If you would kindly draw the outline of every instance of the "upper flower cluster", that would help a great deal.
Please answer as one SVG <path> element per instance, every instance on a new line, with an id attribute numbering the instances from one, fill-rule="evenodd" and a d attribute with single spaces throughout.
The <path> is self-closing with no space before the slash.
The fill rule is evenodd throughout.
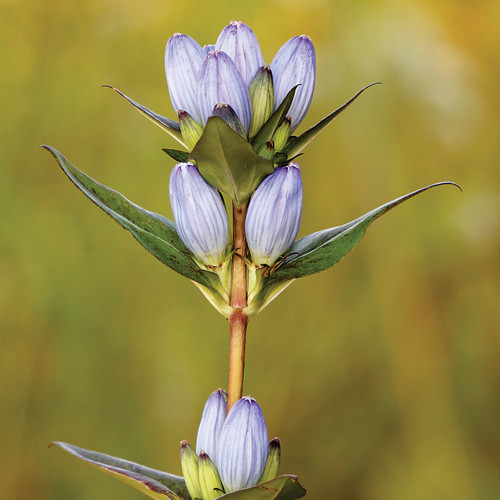
<path id="1" fill-rule="evenodd" d="M 265 64 L 259 44 L 252 30 L 245 23 L 233 21 L 222 30 L 215 44 L 202 47 L 192 38 L 184 34 L 174 34 L 167 42 L 165 56 L 165 68 L 171 101 L 179 117 L 181 132 L 185 143 L 191 150 L 200 137 L 209 117 L 220 116 L 235 130 L 251 141 L 293 88 L 298 86 L 287 114 L 290 123 L 289 133 L 293 132 L 303 119 L 311 102 L 315 81 L 315 52 L 310 38 L 305 35 L 293 37 L 280 48 L 269 66 Z"/>

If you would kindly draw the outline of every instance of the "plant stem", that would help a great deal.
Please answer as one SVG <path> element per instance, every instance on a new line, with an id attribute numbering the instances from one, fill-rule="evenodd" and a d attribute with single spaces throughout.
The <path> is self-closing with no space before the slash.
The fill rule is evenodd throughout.
<path id="1" fill-rule="evenodd" d="M 230 328 L 230 350 L 228 396 L 228 412 L 234 403 L 242 397 L 245 357 L 245 353 L 246 333 L 248 318 L 243 310 L 247 305 L 247 271 L 245 261 L 246 253 L 245 221 L 248 204 L 241 208 L 236 207 L 233 203 L 233 244 L 235 249 L 235 253 L 244 258 L 243 259 L 233 254 L 232 266 L 231 289 L 231 307 L 234 309 L 229 318 Z"/>

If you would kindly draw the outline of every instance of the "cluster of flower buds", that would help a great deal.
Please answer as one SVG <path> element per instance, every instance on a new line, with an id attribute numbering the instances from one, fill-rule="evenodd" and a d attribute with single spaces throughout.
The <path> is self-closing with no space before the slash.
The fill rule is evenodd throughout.
<path id="1" fill-rule="evenodd" d="M 197 436 L 196 451 L 185 440 L 181 444 L 181 466 L 188 490 L 193 499 L 212 500 L 223 494 L 249 487 L 275 478 L 278 474 L 280 462 L 280 443 L 278 437 L 268 443 L 266 423 L 260 407 L 254 399 L 247 396 L 237 401 L 227 415 L 227 394 L 221 388 L 210 396 L 205 405 Z"/>
<path id="2" fill-rule="evenodd" d="M 228 125 L 251 142 L 259 131 L 293 88 L 297 87 L 285 121 L 276 130 L 272 139 L 274 151 L 279 151 L 303 119 L 310 105 L 315 85 L 315 50 L 310 38 L 305 35 L 293 37 L 280 48 L 269 66 L 265 64 L 259 44 L 252 30 L 245 23 L 233 21 L 222 30 L 215 44 L 202 47 L 192 38 L 184 34 L 175 34 L 166 42 L 165 65 L 167 81 L 172 104 L 178 115 L 181 133 L 185 143 L 190 150 L 196 145 L 210 116 L 220 116 Z M 265 152 L 265 145 L 259 145 L 258 153 Z"/>
<path id="3" fill-rule="evenodd" d="M 293 37 L 280 48 L 270 65 L 265 65 L 259 44 L 252 30 L 243 23 L 233 21 L 222 30 L 215 45 L 202 47 L 188 35 L 176 34 L 167 41 L 165 60 L 166 76 L 173 106 L 178 111 L 180 131 L 187 147 L 192 150 L 202 135 L 209 116 L 217 116 L 253 146 L 257 155 L 272 161 L 275 154 L 285 147 L 292 133 L 304 118 L 311 101 L 315 80 L 315 52 L 311 40 L 305 35 Z M 228 271 L 223 265 L 231 254 L 228 244 L 228 222 L 224 204 L 215 187 L 205 181 L 197 168 L 195 160 L 188 160 L 174 167 L 170 181 L 170 196 L 174 218 L 179 236 L 199 264 L 220 274 Z M 281 165 L 273 162 L 274 172 L 267 176 L 251 196 L 246 223 L 246 231 L 250 253 L 249 258 L 254 268 L 271 267 L 292 245 L 299 230 L 302 206 L 302 185 L 299 167 L 295 162 Z M 293 89 L 294 94 L 283 117 L 277 122 L 270 140 L 253 140 Z"/>

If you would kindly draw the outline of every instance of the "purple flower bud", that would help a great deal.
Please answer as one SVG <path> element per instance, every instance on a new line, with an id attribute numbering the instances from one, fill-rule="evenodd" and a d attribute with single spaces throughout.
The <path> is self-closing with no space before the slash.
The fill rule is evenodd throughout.
<path id="1" fill-rule="evenodd" d="M 260 47 L 256 37 L 252 30 L 245 24 L 239 21 L 231 21 L 231 23 L 223 29 L 218 38 L 216 43 L 215 50 L 222 51 L 226 53 L 232 59 L 240 73 L 248 88 L 255 75 L 258 69 L 264 65 L 264 61 Z"/>
<path id="2" fill-rule="evenodd" d="M 228 235 L 228 226 L 226 210 L 217 189 L 206 182 L 193 163 L 179 163 L 173 169 L 170 178 L 170 199 L 177 231 L 182 241 L 193 254 L 198 261 L 207 266 L 217 266 L 224 261 Z"/>
<path id="3" fill-rule="evenodd" d="M 297 85 L 300 84 L 296 91 L 293 101 L 288 113 L 291 118 L 291 133 L 295 130 L 304 117 L 309 107 L 313 94 L 315 82 L 315 72 L 316 66 L 314 46 L 310 38 L 304 35 L 294 37 L 285 43 L 279 50 L 272 61 L 271 66 L 274 82 L 274 109 L 278 107 L 292 88 Z"/>
<path id="4" fill-rule="evenodd" d="M 196 445 L 196 453 L 199 455 L 201 451 L 204 451 L 214 463 L 216 462 L 217 448 L 218 441 L 221 430 L 226 417 L 227 409 L 227 393 L 220 388 L 211 394 L 206 403 L 203 412 L 198 431 Z"/>
<path id="5" fill-rule="evenodd" d="M 217 116 L 221 118 L 235 131 L 244 138 L 246 139 L 246 135 L 242 125 L 238 117 L 232 108 L 228 104 L 224 103 L 218 103 L 214 108 L 212 112 L 212 116 Z"/>
<path id="6" fill-rule="evenodd" d="M 196 120 L 201 121 L 200 113 L 198 107 L 198 97 L 197 93 L 199 72 L 203 61 L 205 57 L 205 53 L 202 47 L 193 39 L 187 35 L 176 33 L 167 42 L 165 54 L 165 68 L 167 81 L 172 104 L 176 113 L 181 109 L 187 112 Z"/>
<path id="7" fill-rule="evenodd" d="M 257 484 L 265 468 L 268 452 L 268 441 L 266 423 L 261 409 L 257 402 L 252 397 L 243 397 L 234 404 L 225 421 L 220 434 L 217 456 L 217 468 L 226 492 L 236 491 Z"/>
<path id="8" fill-rule="evenodd" d="M 247 214 L 245 227 L 247 240 L 253 262 L 258 265 L 266 265 L 271 266 L 293 243 L 297 235 L 300 226 L 302 207 L 302 181 L 299 166 L 293 162 L 286 166 L 276 168 L 274 172 L 265 178 L 255 191 L 250 201 Z"/>
<path id="9" fill-rule="evenodd" d="M 204 61 L 200 72 L 198 92 L 198 101 L 202 119 L 204 124 L 211 115 L 215 105 L 219 103 L 226 103 L 232 107 L 240 120 L 244 128 L 246 133 L 248 133 L 251 119 L 252 108 L 248 89 L 237 68 L 229 56 L 223 52 L 215 51 L 209 53 Z"/>
<path id="10" fill-rule="evenodd" d="M 204 46 L 203 47 L 203 51 L 204 49 L 205 56 L 209 54 L 207 53 L 214 51 L 215 49 L 215 44 L 208 44 Z"/>

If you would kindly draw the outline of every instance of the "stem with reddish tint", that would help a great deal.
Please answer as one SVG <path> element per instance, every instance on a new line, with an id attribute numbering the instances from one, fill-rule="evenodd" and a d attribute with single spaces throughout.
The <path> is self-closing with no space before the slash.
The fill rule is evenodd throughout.
<path id="1" fill-rule="evenodd" d="M 246 253 L 245 221 L 248 204 L 241 208 L 236 207 L 233 203 L 233 244 L 235 249 L 235 253 L 243 258 L 239 258 L 237 255 L 233 255 L 232 263 L 231 294 L 230 304 L 233 310 L 229 318 L 230 328 L 230 351 L 229 370 L 228 403 L 227 411 L 229 411 L 233 404 L 242 397 L 245 357 L 245 353 L 246 333 L 248 318 L 243 310 L 247 305 L 247 271 L 245 261 Z"/>

